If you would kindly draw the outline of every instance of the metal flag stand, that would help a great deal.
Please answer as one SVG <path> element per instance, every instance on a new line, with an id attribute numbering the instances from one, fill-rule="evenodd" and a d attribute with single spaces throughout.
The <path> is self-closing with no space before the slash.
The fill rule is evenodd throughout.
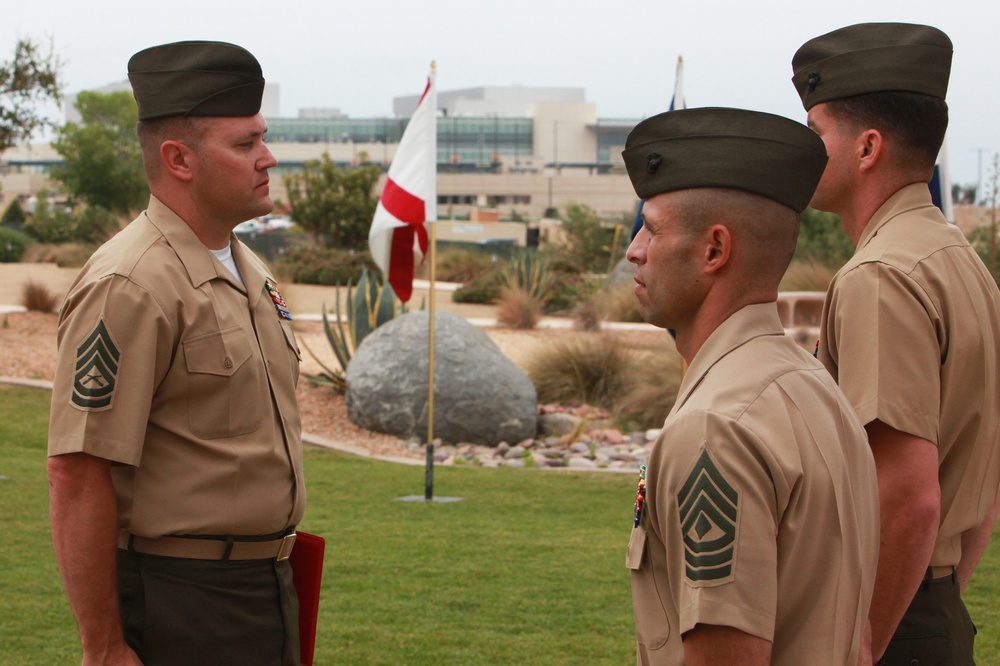
<path id="1" fill-rule="evenodd" d="M 424 496 L 414 495 L 401 497 L 398 501 L 420 501 L 444 503 L 462 501 L 462 497 L 434 497 L 434 424 L 435 330 L 436 274 L 436 229 L 435 220 L 428 220 L 429 234 L 429 247 L 428 256 L 429 262 L 428 315 L 428 382 L 426 454 Z M 431 88 L 434 92 L 434 97 L 431 101 L 434 105 L 433 109 L 436 116 L 436 63 L 431 63 Z"/>
<path id="2" fill-rule="evenodd" d="M 411 495 L 398 498 L 398 501 L 414 502 L 418 501 L 448 503 L 460 501 L 465 498 L 438 496 L 434 496 L 434 358 L 435 317 L 436 243 L 436 233 L 434 224 L 429 224 L 429 250 L 428 257 L 430 262 L 429 277 L 428 311 L 429 315 L 428 344 L 428 390 L 427 413 L 427 432 L 424 495 Z"/>

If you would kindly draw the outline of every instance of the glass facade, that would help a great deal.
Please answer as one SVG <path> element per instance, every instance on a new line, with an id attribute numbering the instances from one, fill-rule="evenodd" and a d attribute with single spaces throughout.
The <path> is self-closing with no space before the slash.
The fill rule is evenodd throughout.
<path id="1" fill-rule="evenodd" d="M 534 154 L 534 119 L 524 117 L 504 117 L 497 115 L 478 117 L 441 117 L 437 118 L 439 173 L 490 172 L 503 168 L 516 170 Z M 301 118 L 268 118 L 268 142 L 344 144 L 374 144 L 393 145 L 398 143 L 409 119 L 380 118 L 353 119 L 347 118 L 313 119 Z M 627 136 L 637 121 L 628 119 L 599 119 L 592 130 L 596 132 L 597 148 L 594 167 L 602 172 L 621 162 L 620 153 Z M 377 163 L 386 159 L 372 153 L 371 158 Z"/>
<path id="2" fill-rule="evenodd" d="M 478 170 L 493 166 L 500 162 L 516 165 L 520 158 L 527 158 L 533 154 L 533 121 L 529 118 L 507 118 L 495 116 L 491 117 L 443 117 L 438 119 L 438 163 L 460 171 L 467 167 Z"/>
<path id="3" fill-rule="evenodd" d="M 603 164 L 622 161 L 620 152 L 624 147 L 627 136 L 638 122 L 631 119 L 599 119 L 597 126 L 597 162 Z"/>
<path id="4" fill-rule="evenodd" d="M 378 118 L 358 119 L 340 118 L 324 119 L 268 118 L 268 142 L 318 143 L 398 143 L 407 122 L 407 119 Z"/>
<path id="5" fill-rule="evenodd" d="M 520 159 L 530 157 L 533 151 L 533 121 L 529 118 L 496 117 L 438 117 L 438 161 L 442 172 L 455 171 L 489 171 L 502 163 L 516 166 Z M 352 119 L 346 118 L 324 119 L 268 118 L 268 142 L 319 143 L 331 144 L 342 143 L 371 143 L 398 144 L 409 119 L 374 118 L 370 119 Z"/>

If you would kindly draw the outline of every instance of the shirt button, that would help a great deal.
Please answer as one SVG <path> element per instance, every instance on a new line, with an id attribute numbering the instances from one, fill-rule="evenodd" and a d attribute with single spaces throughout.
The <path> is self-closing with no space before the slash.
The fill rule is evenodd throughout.
<path id="1" fill-rule="evenodd" d="M 226 357 L 224 361 L 224 366 L 228 369 L 232 368 L 233 366 L 233 362 L 230 357 Z"/>

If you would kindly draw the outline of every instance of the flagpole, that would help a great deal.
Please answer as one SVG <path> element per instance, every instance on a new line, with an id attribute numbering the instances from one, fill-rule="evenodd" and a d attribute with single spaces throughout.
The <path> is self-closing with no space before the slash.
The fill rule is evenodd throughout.
<path id="1" fill-rule="evenodd" d="M 429 220 L 429 254 L 430 266 L 429 270 L 428 335 L 428 362 L 427 441 L 425 483 L 425 500 L 429 501 L 433 499 L 434 433 L 434 401 L 435 357 L 434 353 L 435 325 L 436 281 L 436 215 L 434 220 Z M 435 83 L 436 75 L 436 62 L 431 62 L 431 90 L 436 91 Z M 435 102 L 435 106 L 431 110 L 436 122 L 436 94 L 435 98 L 429 101 Z M 436 144 L 434 149 L 435 180 L 436 178 Z"/>

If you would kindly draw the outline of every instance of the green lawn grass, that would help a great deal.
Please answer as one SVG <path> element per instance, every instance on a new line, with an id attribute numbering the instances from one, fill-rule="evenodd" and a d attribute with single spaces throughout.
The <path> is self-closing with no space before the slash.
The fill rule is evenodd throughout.
<path id="1" fill-rule="evenodd" d="M 624 552 L 631 521 L 634 481 L 631 475 L 567 473 L 517 469 L 436 468 L 435 494 L 465 498 L 455 503 L 398 502 L 398 497 L 423 493 L 423 468 L 381 463 L 311 448 L 305 454 L 310 506 L 301 528 L 328 538 L 316 664 L 471 665 L 626 664 L 635 662 L 628 572 L 624 567 Z M 75 625 L 59 581 L 48 529 L 44 460 L 48 392 L 0 386 L 0 525 L 4 535 L 0 551 L 0 662 L 9 665 L 79 665 L 80 655 Z M 979 627 L 977 663 L 1000 664 L 997 599 L 1000 586 L 1000 548 L 995 539 L 968 593 L 968 606 Z"/>

